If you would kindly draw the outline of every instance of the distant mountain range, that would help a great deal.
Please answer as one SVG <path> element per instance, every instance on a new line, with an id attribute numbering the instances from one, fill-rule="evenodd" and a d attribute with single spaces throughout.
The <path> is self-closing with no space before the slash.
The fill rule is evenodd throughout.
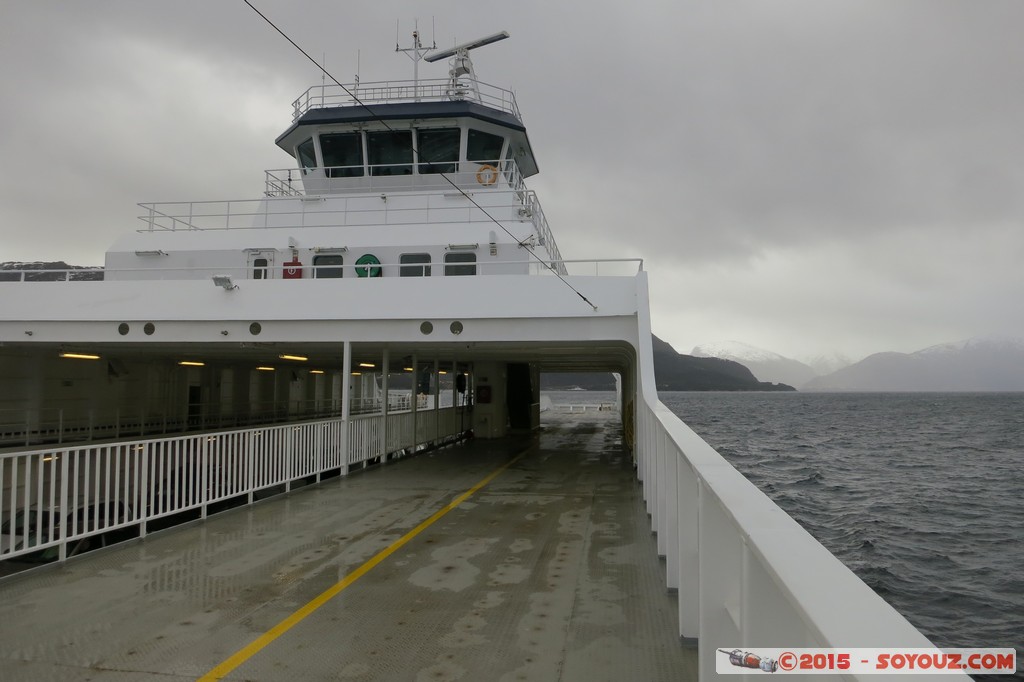
<path id="1" fill-rule="evenodd" d="M 827 375 L 815 378 L 803 385 L 804 390 L 825 391 L 1024 391 L 1024 339 L 981 337 L 965 341 L 934 346 L 910 354 L 891 352 L 874 354 L 855 364 Z"/>
<path id="2" fill-rule="evenodd" d="M 789 383 L 807 391 L 1024 391 L 1024 340 L 998 337 L 979 337 L 965 341 L 942 344 L 911 353 L 884 352 L 872 355 L 856 363 L 850 364 L 840 357 L 819 358 L 811 363 L 804 363 L 742 343 L 730 342 L 700 345 L 693 350 L 694 355 L 725 357 L 744 364 L 761 380 Z"/>
<path id="3" fill-rule="evenodd" d="M 796 390 L 791 386 L 759 381 L 747 367 L 731 360 L 709 357 L 696 357 L 680 354 L 670 345 L 652 334 L 655 379 L 657 390 L 666 391 L 791 391 Z M 590 390 L 611 390 L 615 388 L 614 379 L 608 373 L 548 373 L 541 376 L 541 389 L 553 389 L 583 388 Z"/>

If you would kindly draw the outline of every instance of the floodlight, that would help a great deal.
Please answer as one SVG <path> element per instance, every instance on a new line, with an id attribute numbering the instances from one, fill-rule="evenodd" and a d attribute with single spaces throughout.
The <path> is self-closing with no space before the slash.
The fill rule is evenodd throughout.
<path id="1" fill-rule="evenodd" d="M 238 285 L 234 284 L 231 277 L 227 275 L 215 275 L 211 278 L 214 284 L 223 288 L 227 291 L 230 291 L 238 288 Z"/>

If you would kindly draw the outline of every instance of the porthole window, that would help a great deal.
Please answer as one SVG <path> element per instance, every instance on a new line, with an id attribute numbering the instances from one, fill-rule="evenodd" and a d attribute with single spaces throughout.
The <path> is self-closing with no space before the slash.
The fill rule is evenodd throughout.
<path id="1" fill-rule="evenodd" d="M 127 335 L 131 329 L 127 323 L 121 323 L 118 327 L 118 333 L 123 336 Z"/>
<path id="2" fill-rule="evenodd" d="M 444 274 L 447 276 L 472 275 L 476 275 L 476 262 L 477 258 L 475 253 L 459 252 L 455 252 L 445 254 L 445 267 Z"/>
<path id="3" fill-rule="evenodd" d="M 257 322 L 250 323 L 249 330 L 251 335 L 255 336 L 260 334 L 262 330 L 261 324 Z"/>
<path id="4" fill-rule="evenodd" d="M 144 326 L 143 330 L 146 335 L 152 335 L 155 331 L 155 326 L 152 322 L 147 322 Z"/>
<path id="5" fill-rule="evenodd" d="M 431 276 L 431 256 L 427 253 L 416 253 L 414 254 L 404 254 L 400 255 L 400 277 L 414 277 Z"/>
<path id="6" fill-rule="evenodd" d="M 463 322 L 457 321 L 453 321 L 450 325 L 450 330 L 453 335 L 460 335 L 464 330 Z"/>
<path id="7" fill-rule="evenodd" d="M 338 254 L 313 256 L 314 278 L 339 278 L 343 277 L 343 256 Z"/>
<path id="8" fill-rule="evenodd" d="M 433 324 L 429 321 L 423 321 L 420 326 L 420 330 L 422 334 L 427 335 L 431 334 L 433 331 Z"/>

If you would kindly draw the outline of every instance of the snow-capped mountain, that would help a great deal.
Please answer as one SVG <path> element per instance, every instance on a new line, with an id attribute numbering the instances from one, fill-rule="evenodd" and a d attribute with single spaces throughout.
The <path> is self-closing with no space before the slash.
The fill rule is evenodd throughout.
<path id="1" fill-rule="evenodd" d="M 815 377 L 817 373 L 809 365 L 773 352 L 735 341 L 723 341 L 697 345 L 690 354 L 697 357 L 711 357 L 735 361 L 747 367 L 759 381 L 778 383 L 799 387 Z"/>
<path id="2" fill-rule="evenodd" d="M 812 358 L 804 359 L 803 362 L 814 370 L 817 375 L 824 375 L 833 373 L 854 363 L 845 355 L 838 353 L 818 355 Z"/>
<path id="3" fill-rule="evenodd" d="M 852 391 L 1024 391 L 1024 339 L 988 336 L 933 346 L 911 353 L 877 353 L 855 364 L 825 376 L 818 377 L 804 385 L 806 390 Z"/>

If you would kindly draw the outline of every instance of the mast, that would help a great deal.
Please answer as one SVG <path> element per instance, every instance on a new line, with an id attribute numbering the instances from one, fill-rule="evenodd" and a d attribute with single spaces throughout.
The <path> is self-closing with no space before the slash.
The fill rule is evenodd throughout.
<path id="1" fill-rule="evenodd" d="M 414 25 L 414 30 L 412 34 L 413 42 L 412 47 L 402 48 L 399 45 L 397 33 L 398 29 L 396 24 L 396 52 L 404 52 L 413 60 L 414 66 L 414 101 L 420 101 L 418 82 L 419 63 L 429 51 L 436 49 L 436 43 L 433 39 L 431 46 L 427 47 L 423 46 L 420 39 L 420 34 L 418 30 L 418 20 Z"/>

